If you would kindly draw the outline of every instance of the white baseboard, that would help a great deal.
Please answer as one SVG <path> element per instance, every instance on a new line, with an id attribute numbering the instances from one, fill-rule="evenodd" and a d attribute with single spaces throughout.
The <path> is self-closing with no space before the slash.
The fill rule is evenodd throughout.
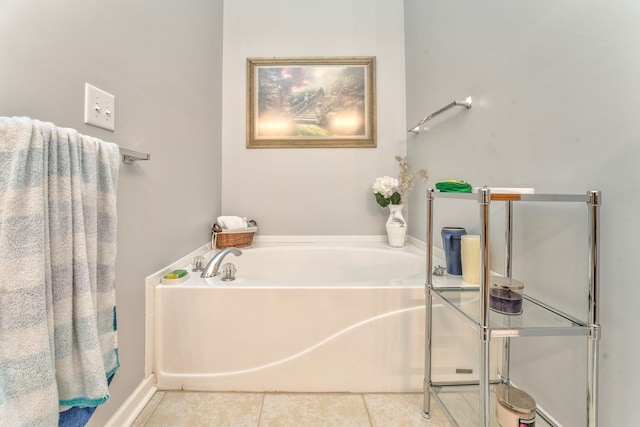
<path id="1" fill-rule="evenodd" d="M 105 427 L 129 427 L 135 420 L 153 396 L 157 390 L 155 383 L 155 379 L 154 375 L 151 375 L 141 381 L 141 382 L 105 425 Z"/>

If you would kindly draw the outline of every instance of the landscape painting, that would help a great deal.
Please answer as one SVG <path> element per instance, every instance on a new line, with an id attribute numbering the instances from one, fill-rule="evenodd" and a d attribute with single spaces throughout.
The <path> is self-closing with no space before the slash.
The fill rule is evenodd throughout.
<path id="1" fill-rule="evenodd" d="M 324 58 L 247 58 L 247 71 L 248 104 L 247 111 L 247 148 L 316 147 L 376 147 L 375 86 L 375 57 L 328 57 Z"/>

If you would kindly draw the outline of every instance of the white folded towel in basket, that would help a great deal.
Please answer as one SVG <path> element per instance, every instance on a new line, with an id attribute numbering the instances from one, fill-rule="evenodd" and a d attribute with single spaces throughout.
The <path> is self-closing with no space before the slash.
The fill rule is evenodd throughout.
<path id="1" fill-rule="evenodd" d="M 232 216 L 218 216 L 217 221 L 218 225 L 223 229 L 230 230 L 239 229 L 248 227 L 246 217 Z"/>

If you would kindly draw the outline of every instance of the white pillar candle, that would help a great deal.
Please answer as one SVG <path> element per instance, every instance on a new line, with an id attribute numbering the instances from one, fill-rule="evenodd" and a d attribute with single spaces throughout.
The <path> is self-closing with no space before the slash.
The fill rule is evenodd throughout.
<path id="1" fill-rule="evenodd" d="M 461 251 L 462 273 L 462 277 L 463 281 L 472 284 L 480 284 L 480 235 L 463 235 L 461 238 Z"/>

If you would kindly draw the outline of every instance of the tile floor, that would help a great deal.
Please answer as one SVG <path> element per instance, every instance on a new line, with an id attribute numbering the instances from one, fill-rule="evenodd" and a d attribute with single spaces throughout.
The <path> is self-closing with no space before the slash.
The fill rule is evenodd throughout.
<path id="1" fill-rule="evenodd" d="M 297 393 L 248 393 L 160 391 L 155 394 L 131 427 L 192 427 L 221 426 L 240 427 L 244 426 L 263 427 L 344 427 L 348 426 L 379 427 L 450 427 L 449 423 L 437 404 L 432 404 L 432 418 L 428 420 L 422 417 L 422 393 L 398 394 Z"/>

